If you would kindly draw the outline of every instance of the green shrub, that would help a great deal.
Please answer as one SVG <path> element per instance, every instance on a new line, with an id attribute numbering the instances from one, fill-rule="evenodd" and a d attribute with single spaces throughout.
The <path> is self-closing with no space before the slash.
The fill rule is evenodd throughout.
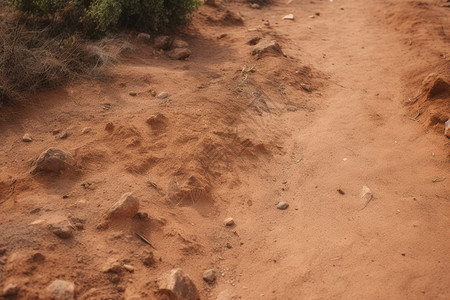
<path id="1" fill-rule="evenodd" d="M 199 0 L 11 0 L 12 5 L 19 11 L 30 15 L 47 18 L 54 20 L 59 19 L 63 21 L 70 19 L 80 28 L 82 28 L 89 32 L 93 30 L 97 32 L 104 32 L 117 30 L 123 28 L 135 28 L 151 30 L 157 30 L 168 26 L 177 25 L 182 23 L 189 19 L 191 13 L 195 11 L 202 2 Z"/>

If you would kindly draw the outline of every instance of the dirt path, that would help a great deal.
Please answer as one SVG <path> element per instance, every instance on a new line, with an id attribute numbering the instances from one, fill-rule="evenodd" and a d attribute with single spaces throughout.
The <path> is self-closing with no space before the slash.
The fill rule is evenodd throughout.
<path id="1" fill-rule="evenodd" d="M 78 83 L 66 88 L 41 94 L 38 101 L 25 111 L 11 109 L 1 120 L 0 144 L 0 248 L 5 247 L 5 261 L 0 266 L 0 282 L 19 284 L 19 298 L 45 298 L 44 288 L 56 278 L 74 281 L 76 299 L 158 299 L 156 279 L 171 268 L 180 267 L 193 279 L 203 299 L 216 299 L 219 294 L 242 299 L 449 299 L 450 236 L 449 191 L 450 172 L 446 137 L 407 116 L 415 117 L 403 104 L 417 93 L 410 88 L 428 73 L 445 70 L 449 63 L 444 54 L 449 37 L 440 31 L 437 1 L 427 1 L 418 8 L 407 1 L 293 1 L 290 5 L 282 1 L 258 11 L 239 1 L 226 2 L 221 8 L 202 7 L 185 34 L 179 36 L 190 44 L 193 54 L 187 62 L 174 61 L 142 44 L 111 71 L 111 80 Z M 29 175 L 30 163 L 49 146 L 59 147 L 73 154 L 82 173 L 61 176 Z M 104 223 L 103 215 L 122 193 L 131 191 L 141 202 L 140 212 L 148 213 L 149 218 Z M 393 25 L 399 13 L 421 17 L 425 13 L 436 16 L 436 37 L 421 28 L 404 34 L 401 21 Z M 274 55 L 257 59 L 250 55 L 253 46 L 246 43 L 254 37 L 278 40 L 286 56 Z M 70 240 L 61 240 L 48 230 L 46 225 L 63 218 L 83 224 Z M 135 267 L 135 271 L 118 275 L 102 272 L 112 259 Z M 202 280 L 202 271 L 212 268 L 217 272 L 217 282 L 210 286 Z M 366 206 L 360 195 L 363 186 L 369 187 L 375 196 Z M 136 237 L 135 231 L 147 237 L 157 250 L 151 249 Z M 142 263 L 150 250 L 156 259 L 150 267 Z M 23 143 L 20 139 L 26 131 L 34 137 L 33 143 Z M 223 219 L 232 216 L 237 225 L 225 228 Z M 161 100 L 151 94 L 167 91 L 171 96 Z M 243 16 L 244 23 L 226 13 L 228 9 Z M 275 209 L 280 200 L 290 204 L 287 210 Z M 42 262 L 31 259 L 37 252 L 46 256 Z M 295 21 L 281 20 L 289 12 L 295 15 Z M 65 130 L 69 137 L 60 139 Z"/>
<path id="2" fill-rule="evenodd" d="M 292 136 L 283 147 L 301 156 L 301 163 L 291 158 L 268 168 L 270 176 L 277 180 L 267 187 L 263 182 L 259 187 L 256 198 L 268 199 L 265 206 L 247 216 L 246 235 L 253 238 L 250 246 L 242 252 L 238 268 L 243 275 L 242 284 L 251 288 L 242 292 L 243 298 L 253 298 L 260 293 L 274 299 L 342 298 L 346 299 L 375 298 L 447 298 L 449 293 L 445 283 L 450 279 L 445 271 L 449 263 L 449 234 L 447 230 L 449 215 L 446 209 L 450 190 L 447 182 L 433 183 L 432 179 L 448 177 L 449 171 L 441 136 L 425 135 L 421 127 L 407 118 L 402 103 L 405 86 L 401 80 L 402 65 L 410 58 L 402 56 L 404 46 L 399 42 L 400 34 L 387 33 L 372 13 L 377 11 L 377 3 L 343 1 L 332 5 L 325 3 L 313 7 L 321 12 L 321 17 L 310 22 L 312 37 L 305 41 L 304 24 L 282 24 L 279 29 L 311 56 L 312 65 L 332 76 L 324 96 L 323 109 L 319 109 L 310 125 L 300 126 L 304 121 L 294 114 L 282 118 L 279 122 Z M 365 207 L 358 196 L 363 185 L 370 186 L 376 198 Z M 273 201 L 287 199 L 294 209 L 281 213 L 272 209 Z M 274 188 L 281 189 L 283 180 L 287 180 L 286 189 L 281 195 L 274 195 Z M 291 11 L 280 7 L 278 15 Z M 346 195 L 339 195 L 337 189 L 342 189 Z M 301 12 L 303 7 L 297 6 L 296 11 Z"/>

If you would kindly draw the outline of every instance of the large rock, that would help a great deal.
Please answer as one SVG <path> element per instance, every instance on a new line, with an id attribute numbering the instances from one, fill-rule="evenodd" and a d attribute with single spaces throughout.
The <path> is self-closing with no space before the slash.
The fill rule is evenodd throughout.
<path id="1" fill-rule="evenodd" d="M 50 148 L 45 151 L 40 154 L 40 155 L 33 164 L 33 168 L 31 172 L 33 174 L 40 172 L 47 172 L 58 173 L 63 171 L 72 169 L 75 167 L 76 163 L 73 157 L 68 153 L 60 149 L 56 148 Z"/>
<path id="2" fill-rule="evenodd" d="M 188 276 L 184 274 L 182 270 L 178 268 L 179 269 L 173 269 L 161 277 L 158 282 L 159 288 L 159 293 L 166 295 L 171 299 L 176 300 L 196 300 L 200 299 L 197 288 Z"/>
<path id="3" fill-rule="evenodd" d="M 74 294 L 75 288 L 73 283 L 67 281 L 59 280 L 55 280 L 47 287 L 47 291 L 49 292 L 50 299 L 59 300 L 73 300 L 74 298 Z"/>
<path id="4" fill-rule="evenodd" d="M 124 218 L 131 218 L 135 216 L 138 212 L 139 208 L 139 200 L 133 196 L 131 192 L 130 192 L 123 194 L 119 200 L 111 207 L 107 213 L 107 219 Z"/>
<path id="5" fill-rule="evenodd" d="M 254 56 L 256 55 L 259 59 L 263 54 L 283 55 L 283 53 L 279 44 L 274 40 L 263 39 L 257 43 L 255 46 L 252 51 L 252 55 Z"/>
<path id="6" fill-rule="evenodd" d="M 187 48 L 177 48 L 168 52 L 168 56 L 172 59 L 179 60 L 184 60 L 188 58 L 191 54 L 191 51 Z"/>

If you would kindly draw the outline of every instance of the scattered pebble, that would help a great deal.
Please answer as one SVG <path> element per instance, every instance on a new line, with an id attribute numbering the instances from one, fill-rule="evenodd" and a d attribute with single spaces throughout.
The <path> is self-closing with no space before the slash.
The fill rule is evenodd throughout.
<path id="1" fill-rule="evenodd" d="M 18 285 L 10 283 L 11 284 L 6 285 L 4 289 L 3 290 L 3 296 L 7 297 L 16 296 L 19 292 L 20 289 Z"/>
<path id="2" fill-rule="evenodd" d="M 170 95 L 166 92 L 162 92 L 158 94 L 157 98 L 162 99 L 168 98 L 169 96 Z"/>
<path id="3" fill-rule="evenodd" d="M 141 256 L 141 259 L 144 265 L 148 267 L 152 266 L 154 265 L 156 261 L 155 261 L 153 252 L 146 250 L 144 250 Z"/>
<path id="4" fill-rule="evenodd" d="M 26 132 L 22 138 L 22 141 L 25 142 L 32 142 L 33 140 L 30 134 L 27 133 Z"/>
<path id="5" fill-rule="evenodd" d="M 208 283 L 210 284 L 215 282 L 216 280 L 216 272 L 212 269 L 207 269 L 203 274 L 203 280 Z"/>
<path id="6" fill-rule="evenodd" d="M 139 207 L 139 199 L 135 198 L 132 194 L 132 192 L 128 192 L 123 194 L 119 200 L 108 210 L 107 215 L 107 219 L 126 218 L 132 218 L 138 213 Z"/>
<path id="7" fill-rule="evenodd" d="M 260 5 L 256 3 L 252 3 L 251 6 L 251 8 L 255 9 L 259 9 L 262 7 Z"/>
<path id="8" fill-rule="evenodd" d="M 134 271 L 134 267 L 133 266 L 128 264 L 124 264 L 123 267 L 124 269 L 131 273 L 135 272 Z"/>
<path id="9" fill-rule="evenodd" d="M 293 14 L 289 14 L 285 16 L 282 18 L 285 20 L 294 20 L 294 15 Z"/>
<path id="10" fill-rule="evenodd" d="M 123 269 L 121 263 L 116 260 L 112 260 L 114 261 L 108 261 L 103 269 L 103 272 L 106 273 L 111 273 L 118 274 L 122 273 Z"/>
<path id="11" fill-rule="evenodd" d="M 228 219 L 227 217 L 224 221 L 224 225 L 226 226 L 230 226 L 235 225 L 234 219 L 230 217 Z"/>
<path id="12" fill-rule="evenodd" d="M 73 300 L 74 298 L 74 294 L 75 288 L 73 283 L 71 282 L 60 280 L 55 280 L 47 287 L 47 291 L 50 293 L 50 297 L 51 299 L 60 300 Z"/>
<path id="13" fill-rule="evenodd" d="M 137 96 L 137 93 L 135 92 L 129 92 L 129 95 L 133 97 Z"/>
<path id="14" fill-rule="evenodd" d="M 68 239 L 73 237 L 73 229 L 69 221 L 68 220 L 64 220 L 57 223 L 51 224 L 49 225 L 49 229 L 57 236 L 62 239 Z"/>
<path id="15" fill-rule="evenodd" d="M 81 134 L 86 134 L 90 132 L 91 132 L 92 128 L 90 127 L 84 127 L 81 132 L 83 133 Z"/>
<path id="16" fill-rule="evenodd" d="M 288 208 L 289 206 L 289 204 L 285 202 L 281 201 L 276 205 L 277 207 L 277 209 L 284 210 Z"/>
<path id="17" fill-rule="evenodd" d="M 69 137 L 69 133 L 67 131 L 63 131 L 59 137 L 59 139 L 67 139 L 65 138 Z"/>
<path id="18" fill-rule="evenodd" d="M 363 186 L 361 194 L 361 197 L 364 201 L 365 199 L 368 203 L 368 201 L 372 200 L 373 196 L 373 195 L 369 187 L 365 186 Z"/>

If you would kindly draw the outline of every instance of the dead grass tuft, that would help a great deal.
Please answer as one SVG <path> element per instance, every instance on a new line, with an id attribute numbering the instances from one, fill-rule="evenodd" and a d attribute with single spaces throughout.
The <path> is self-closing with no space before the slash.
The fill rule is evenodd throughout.
<path id="1" fill-rule="evenodd" d="M 131 44 L 117 39 L 105 39 L 94 42 L 84 39 L 76 35 L 70 35 L 63 33 L 55 36 L 53 28 L 47 27 L 40 29 L 30 29 L 18 21 L 8 21 L 4 19 L 0 21 L 0 103 L 13 100 L 22 100 L 28 95 L 40 89 L 58 86 L 72 79 L 82 76 L 92 76 L 98 78 L 104 76 L 106 67 L 115 62 L 124 51 L 132 48 Z"/>

